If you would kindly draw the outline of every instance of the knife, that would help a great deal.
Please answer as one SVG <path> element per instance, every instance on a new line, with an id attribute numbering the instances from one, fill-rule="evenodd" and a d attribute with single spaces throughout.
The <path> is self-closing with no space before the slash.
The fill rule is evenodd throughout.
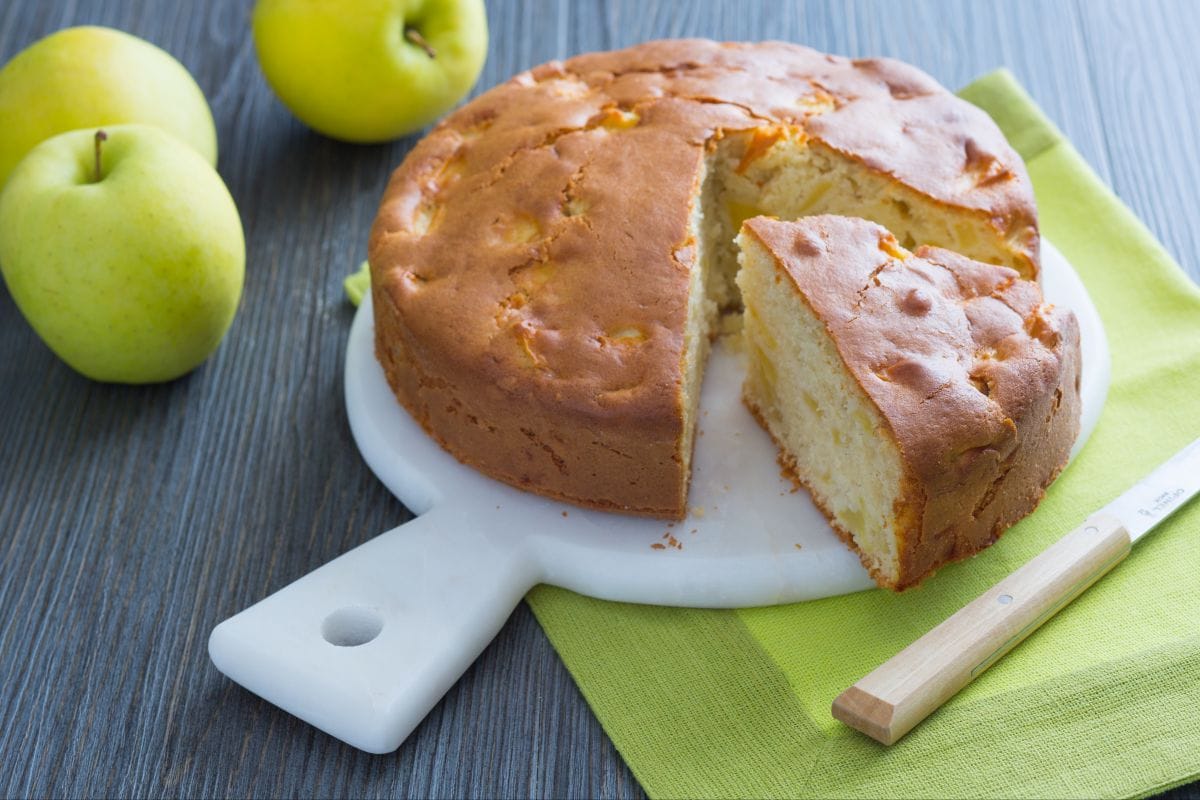
<path id="1" fill-rule="evenodd" d="M 1200 492 L 1200 439 L 1196 440 L 1065 536 L 842 693 L 832 703 L 833 717 L 886 745 L 893 744 L 967 684 L 992 665 L 1128 555 L 1131 546 Z"/>

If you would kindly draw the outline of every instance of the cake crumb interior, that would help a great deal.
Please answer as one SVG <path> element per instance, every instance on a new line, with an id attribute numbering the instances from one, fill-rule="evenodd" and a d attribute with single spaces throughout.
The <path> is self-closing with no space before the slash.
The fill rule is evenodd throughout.
<path id="1" fill-rule="evenodd" d="M 782 449 L 785 465 L 807 488 L 841 535 L 852 538 L 870 570 L 894 582 L 899 574 L 895 508 L 902 506 L 903 465 L 898 447 L 890 437 L 879 434 L 885 424 L 874 405 L 846 369 L 821 320 L 800 299 L 789 281 L 776 281 L 777 269 L 774 256 L 751 235 L 739 235 L 740 265 L 737 280 L 746 304 L 742 334 L 747 366 L 745 396 L 756 416 Z"/>

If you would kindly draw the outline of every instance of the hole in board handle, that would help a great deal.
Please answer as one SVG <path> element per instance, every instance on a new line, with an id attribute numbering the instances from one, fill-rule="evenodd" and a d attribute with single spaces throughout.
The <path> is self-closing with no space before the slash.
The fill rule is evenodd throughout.
<path id="1" fill-rule="evenodd" d="M 326 642 L 339 647 L 356 647 L 374 640 L 383 629 L 383 620 L 375 609 L 357 606 L 349 606 L 337 610 L 328 615 L 321 624 L 321 633 Z"/>

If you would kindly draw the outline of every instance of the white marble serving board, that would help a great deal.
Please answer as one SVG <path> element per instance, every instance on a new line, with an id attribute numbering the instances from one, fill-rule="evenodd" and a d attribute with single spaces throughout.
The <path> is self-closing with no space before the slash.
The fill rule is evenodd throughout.
<path id="1" fill-rule="evenodd" d="M 432 441 L 396 402 L 373 355 L 373 319 L 368 295 L 358 311 L 349 337 L 345 378 L 347 408 L 355 440 L 370 468 L 419 517 L 371 540 L 220 624 L 210 638 L 210 656 L 222 672 L 257 694 L 352 745 L 376 753 L 395 749 L 494 636 L 527 590 L 544 582 L 600 598 L 638 603 L 721 608 L 787 603 L 857 591 L 873 585 L 855 556 L 836 537 L 808 497 L 781 478 L 774 445 L 739 402 L 743 367 L 731 349 L 715 347 L 704 381 L 688 518 L 676 524 L 578 508 L 514 489 L 463 466 Z M 1043 241 L 1043 284 L 1048 300 L 1075 311 L 1081 326 L 1083 353 L 1083 423 L 1076 453 L 1098 420 L 1108 387 L 1110 357 L 1099 317 L 1074 269 L 1050 243 Z"/>

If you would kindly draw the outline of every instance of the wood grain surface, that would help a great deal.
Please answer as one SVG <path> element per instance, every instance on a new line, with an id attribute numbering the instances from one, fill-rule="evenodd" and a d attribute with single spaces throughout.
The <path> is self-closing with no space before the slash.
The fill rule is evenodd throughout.
<path id="1" fill-rule="evenodd" d="M 238 204 L 248 239 L 246 285 L 240 313 L 219 352 L 194 374 L 166 385 L 136 388 L 94 384 L 74 374 L 44 347 L 0 288 L 0 796 L 642 797 L 641 789 L 606 737 L 527 609 L 520 606 L 496 640 L 395 755 L 364 755 L 310 728 L 224 679 L 206 658 L 206 636 L 216 623 L 410 515 L 373 477 L 354 448 L 345 417 L 340 373 L 352 312 L 340 282 L 364 257 L 368 229 L 388 175 L 415 140 L 373 147 L 343 145 L 309 132 L 273 97 L 258 68 L 249 30 L 250 2 L 16 2 L 0 4 L 0 62 L 58 27 L 89 23 L 113 26 L 148 39 L 175 55 L 190 69 L 212 103 L 220 141 L 219 169 Z M 791 40 L 845 55 L 888 55 L 912 61 L 952 88 L 1002 64 L 1008 66 L 1102 176 L 1150 227 L 1193 278 L 1200 277 L 1196 215 L 1200 177 L 1200 58 L 1200 3 L 1190 0 L 983 3 L 966 0 L 527 2 L 488 2 L 492 43 L 479 91 L 544 60 L 666 36 Z M 1173 798 L 1200 797 L 1195 785 L 1172 792 Z"/>

